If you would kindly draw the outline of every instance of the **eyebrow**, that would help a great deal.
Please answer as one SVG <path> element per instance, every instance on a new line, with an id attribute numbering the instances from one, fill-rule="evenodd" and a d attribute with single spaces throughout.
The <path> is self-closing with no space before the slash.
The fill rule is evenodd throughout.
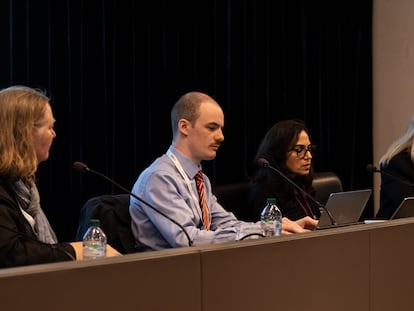
<path id="1" fill-rule="evenodd" d="M 297 144 L 293 146 L 296 147 L 308 147 L 313 145 L 311 144 L 307 145 L 307 146 L 303 144 Z"/>
<path id="2" fill-rule="evenodd" d="M 205 125 L 207 126 L 213 126 L 220 127 L 222 130 L 224 127 L 223 125 L 222 127 L 219 123 L 215 122 L 210 122 Z"/>

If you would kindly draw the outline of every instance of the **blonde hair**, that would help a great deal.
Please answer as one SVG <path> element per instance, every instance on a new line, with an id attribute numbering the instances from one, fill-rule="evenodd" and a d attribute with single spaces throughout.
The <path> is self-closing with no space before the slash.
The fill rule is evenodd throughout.
<path id="1" fill-rule="evenodd" d="M 33 130 L 44 117 L 48 105 L 50 100 L 43 92 L 24 86 L 13 86 L 0 91 L 0 174 L 13 178 L 29 179 L 34 177 L 38 164 L 35 148 L 33 142 Z"/>
<path id="2" fill-rule="evenodd" d="M 413 142 L 414 138 L 414 117 L 412 117 L 411 121 L 405 133 L 401 137 L 391 144 L 386 152 L 380 160 L 380 166 L 387 166 L 389 162 L 394 156 L 403 151 L 409 151 L 411 155 L 412 162 L 414 162 L 414 146 Z"/>

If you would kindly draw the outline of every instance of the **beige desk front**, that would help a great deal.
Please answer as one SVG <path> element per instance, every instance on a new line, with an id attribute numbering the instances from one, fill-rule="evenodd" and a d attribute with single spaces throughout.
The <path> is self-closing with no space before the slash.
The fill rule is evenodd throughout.
<path id="1" fill-rule="evenodd" d="M 361 225 L 288 236 L 137 254 L 91 262 L 69 262 L 0 270 L 1 305 L 3 310 L 43 309 L 48 310 L 146 310 L 269 310 L 369 310 L 375 311 L 390 310 L 411 310 L 414 274 L 413 260 L 414 256 L 414 219 L 402 219 L 379 224 Z"/>

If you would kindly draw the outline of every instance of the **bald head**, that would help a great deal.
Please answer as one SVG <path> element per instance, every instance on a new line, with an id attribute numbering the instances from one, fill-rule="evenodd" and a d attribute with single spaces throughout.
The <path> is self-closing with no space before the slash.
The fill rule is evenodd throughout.
<path id="1" fill-rule="evenodd" d="M 171 122 L 173 137 L 174 138 L 176 137 L 178 130 L 178 123 L 180 119 L 185 119 L 194 125 L 194 123 L 200 115 L 200 104 L 207 102 L 213 103 L 218 106 L 219 106 L 217 102 L 212 98 L 206 94 L 199 92 L 188 92 L 179 98 L 172 109 L 171 114 Z"/>

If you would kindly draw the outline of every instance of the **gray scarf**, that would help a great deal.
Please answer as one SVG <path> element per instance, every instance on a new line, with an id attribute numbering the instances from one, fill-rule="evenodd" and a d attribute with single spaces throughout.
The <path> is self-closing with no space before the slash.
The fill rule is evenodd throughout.
<path id="1" fill-rule="evenodd" d="M 21 180 L 17 181 L 12 186 L 19 200 L 20 207 L 24 210 L 31 216 L 32 216 L 35 222 L 34 231 L 39 240 L 45 243 L 53 244 L 57 243 L 57 238 L 47 219 L 47 218 L 40 206 L 40 198 L 38 190 L 34 182 L 32 181 L 27 185 Z"/>

